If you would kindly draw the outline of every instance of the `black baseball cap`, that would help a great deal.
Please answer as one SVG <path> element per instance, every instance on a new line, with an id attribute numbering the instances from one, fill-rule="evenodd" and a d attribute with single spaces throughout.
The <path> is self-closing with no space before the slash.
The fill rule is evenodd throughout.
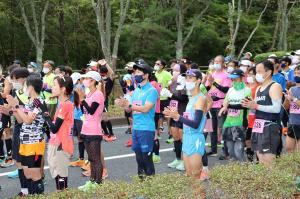
<path id="1" fill-rule="evenodd" d="M 244 72 L 240 69 L 235 69 L 231 74 L 230 73 L 228 77 L 231 79 L 234 79 L 239 78 L 244 76 Z"/>
<path id="2" fill-rule="evenodd" d="M 143 59 L 137 59 L 135 62 L 135 64 L 133 66 L 134 69 L 139 69 L 143 71 L 144 73 L 151 74 L 153 72 L 153 68 L 148 65 Z"/>

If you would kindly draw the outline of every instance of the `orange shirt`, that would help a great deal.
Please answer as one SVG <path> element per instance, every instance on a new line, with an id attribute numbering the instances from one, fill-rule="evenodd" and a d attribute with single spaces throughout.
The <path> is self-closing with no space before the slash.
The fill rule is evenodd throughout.
<path id="1" fill-rule="evenodd" d="M 256 118 L 255 115 L 255 110 L 249 110 L 248 121 L 248 128 L 253 128 L 255 119 Z M 251 87 L 251 92 L 252 98 L 254 101 L 256 93 L 256 92 L 259 86 L 258 84 L 257 86 L 256 86 L 252 88 Z"/>
<path id="2" fill-rule="evenodd" d="M 58 145 L 62 144 L 62 149 L 72 155 L 74 150 L 73 139 L 71 134 L 71 130 L 73 125 L 74 120 L 73 111 L 74 107 L 72 102 L 68 101 L 66 102 L 61 102 L 58 107 L 54 117 L 54 122 L 58 116 L 59 117 L 63 119 L 63 122 L 61 126 L 56 134 L 51 133 L 51 137 L 49 143 L 49 144 L 58 146 Z"/>

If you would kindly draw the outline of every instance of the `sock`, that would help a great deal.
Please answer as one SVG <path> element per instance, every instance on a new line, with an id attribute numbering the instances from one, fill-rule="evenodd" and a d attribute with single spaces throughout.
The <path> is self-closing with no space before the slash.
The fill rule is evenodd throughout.
<path id="1" fill-rule="evenodd" d="M 84 151 L 85 149 L 84 142 L 78 142 L 79 156 L 80 160 L 84 160 Z"/>
<path id="2" fill-rule="evenodd" d="M 36 181 L 32 181 L 32 190 L 33 194 L 42 194 L 44 191 L 44 184 L 42 180 L 43 179 L 40 179 Z"/>
<path id="3" fill-rule="evenodd" d="M 59 175 L 55 177 L 56 185 L 57 190 L 63 190 L 67 188 L 68 188 L 68 177 L 60 177 Z"/>
<path id="4" fill-rule="evenodd" d="M 29 194 L 34 194 L 33 185 L 32 181 L 33 182 L 31 179 L 26 179 L 27 181 L 27 185 Z"/>
<path id="5" fill-rule="evenodd" d="M 5 141 L 7 153 L 7 156 L 11 157 L 12 155 L 12 139 L 8 139 L 6 140 Z"/>
<path id="6" fill-rule="evenodd" d="M 128 125 L 130 125 L 130 122 L 129 117 L 126 116 L 126 120 Z"/>
<path id="7" fill-rule="evenodd" d="M 105 121 L 101 121 L 101 126 L 103 130 L 105 135 L 109 135 L 107 128 L 106 123 Z"/>
<path id="8" fill-rule="evenodd" d="M 176 140 L 178 141 L 174 141 L 174 145 L 176 157 L 179 161 L 181 159 L 182 145 L 182 144 L 181 140 Z"/>
<path id="9" fill-rule="evenodd" d="M 107 122 L 106 120 L 106 125 L 109 131 L 109 135 L 113 136 L 114 135 L 111 122 L 109 119 Z"/>
<path id="10" fill-rule="evenodd" d="M 18 169 L 19 181 L 20 181 L 21 189 L 22 193 L 23 193 L 22 189 L 27 189 L 27 193 L 28 191 L 28 180 L 25 176 L 24 174 L 24 170 L 22 169 Z"/>
<path id="11" fill-rule="evenodd" d="M 208 162 L 207 153 L 206 150 L 202 158 L 203 166 L 204 167 L 208 167 Z"/>
<path id="12" fill-rule="evenodd" d="M 208 166 L 203 166 L 203 170 L 208 170 Z"/>
<path id="13" fill-rule="evenodd" d="M 158 156 L 159 156 L 159 154 L 160 144 L 158 139 L 156 139 L 155 141 L 154 139 L 153 153 Z"/>
<path id="14" fill-rule="evenodd" d="M 3 150 L 4 143 L 2 139 L 0 137 L 0 159 L 4 159 L 5 158 L 4 153 L 4 148 Z"/>

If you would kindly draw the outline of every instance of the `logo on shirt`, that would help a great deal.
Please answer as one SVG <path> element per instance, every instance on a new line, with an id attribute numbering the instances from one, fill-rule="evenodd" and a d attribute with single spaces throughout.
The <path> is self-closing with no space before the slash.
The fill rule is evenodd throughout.
<path id="1" fill-rule="evenodd" d="M 256 101 L 265 101 L 266 96 L 257 96 Z"/>

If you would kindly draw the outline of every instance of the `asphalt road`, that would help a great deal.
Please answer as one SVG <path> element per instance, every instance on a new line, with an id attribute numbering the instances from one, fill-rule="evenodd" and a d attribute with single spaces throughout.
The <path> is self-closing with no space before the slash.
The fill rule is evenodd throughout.
<path id="1" fill-rule="evenodd" d="M 129 181 L 132 176 L 136 175 L 137 171 L 137 167 L 133 151 L 125 146 L 127 139 L 131 136 L 124 133 L 127 127 L 122 126 L 114 127 L 114 132 L 118 139 L 114 143 L 109 143 L 103 142 L 102 148 L 104 151 L 108 173 L 109 175 L 108 180 L 125 180 Z M 9 198 L 14 196 L 20 192 L 20 188 L 19 179 L 11 179 L 6 176 L 8 172 L 12 171 L 17 167 L 13 166 L 8 168 L 0 168 L 0 184 L 2 188 L 0 191 L 0 199 Z M 178 172 L 178 171 L 168 168 L 167 165 L 170 162 L 174 160 L 175 156 L 173 149 L 173 145 L 168 144 L 165 142 L 167 138 L 167 133 L 163 133 L 161 137 L 161 155 L 161 163 L 155 165 L 156 173 L 161 173 Z M 84 184 L 89 178 L 81 176 L 81 169 L 77 167 L 69 167 L 69 188 L 75 188 Z M 48 169 L 45 170 L 46 178 L 45 192 L 53 192 L 56 190 L 54 181 L 51 177 Z M 209 157 L 209 167 L 211 167 L 217 163 L 226 163 L 223 161 L 219 161 L 217 157 Z M 78 156 L 77 143 L 76 145 L 74 159 L 75 160 Z M 45 165 L 47 169 L 47 162 L 46 161 Z M 87 157 L 86 153 L 85 155 L 86 159 Z"/>

